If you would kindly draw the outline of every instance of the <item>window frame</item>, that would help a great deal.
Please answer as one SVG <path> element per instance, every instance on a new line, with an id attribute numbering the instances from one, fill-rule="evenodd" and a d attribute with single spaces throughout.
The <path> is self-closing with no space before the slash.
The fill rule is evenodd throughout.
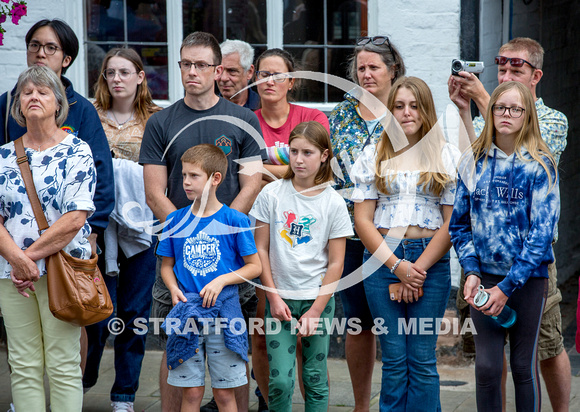
<path id="1" fill-rule="evenodd" d="M 155 103 L 162 107 L 166 107 L 180 99 L 184 96 L 184 90 L 181 83 L 181 75 L 177 64 L 181 42 L 184 37 L 183 28 L 183 7 L 182 0 L 167 0 L 166 6 L 167 14 L 167 27 L 172 29 L 167 31 L 168 55 L 168 79 L 169 87 L 168 92 L 169 100 L 155 100 Z M 76 60 L 83 64 L 73 64 L 66 73 L 76 87 L 77 92 L 84 96 L 88 96 L 88 84 L 86 53 L 86 4 L 84 0 L 75 0 L 71 7 L 66 7 L 64 17 L 78 36 L 81 47 Z M 283 48 L 283 0 L 266 0 L 267 36 L 267 48 Z M 380 0 L 367 0 L 368 36 L 376 35 L 378 31 L 378 4 Z M 318 109 L 326 113 L 330 112 L 338 102 L 295 102 L 306 107 Z"/>

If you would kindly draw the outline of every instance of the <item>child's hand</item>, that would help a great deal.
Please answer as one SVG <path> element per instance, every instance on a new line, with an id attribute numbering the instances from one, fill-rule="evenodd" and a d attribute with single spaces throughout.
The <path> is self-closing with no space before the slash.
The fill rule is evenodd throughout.
<path id="1" fill-rule="evenodd" d="M 413 290 L 418 290 L 418 288 L 422 286 L 426 278 L 426 272 L 416 264 L 412 262 L 405 261 L 400 264 L 396 270 L 395 274 L 401 281 L 405 285 L 409 287 Z"/>
<path id="2" fill-rule="evenodd" d="M 171 290 L 171 294 L 172 302 L 173 306 L 177 305 L 180 302 L 187 302 L 187 299 L 179 288 L 174 288 L 176 289 Z"/>
<path id="3" fill-rule="evenodd" d="M 486 289 L 490 296 L 487 303 L 482 307 L 478 309 L 485 314 L 491 316 L 499 316 L 503 309 L 508 299 L 508 298 L 500 288 L 495 286 L 490 289 Z"/>
<path id="4" fill-rule="evenodd" d="M 291 312 L 289 308 L 285 302 L 277 295 L 274 296 L 269 296 L 268 300 L 270 304 L 270 310 L 272 317 L 281 321 L 291 321 L 292 317 Z"/>
<path id="5" fill-rule="evenodd" d="M 464 292 L 463 290 L 465 300 L 473 307 L 476 309 L 480 309 L 474 305 L 474 300 L 473 300 L 476 295 L 478 291 L 479 285 L 481 284 L 481 280 L 478 276 L 474 275 L 469 275 L 466 279 L 464 287 Z"/>
<path id="6" fill-rule="evenodd" d="M 202 305 L 205 309 L 215 305 L 215 303 L 224 286 L 222 279 L 221 281 L 221 276 L 219 276 L 206 285 L 200 292 L 199 294 L 203 299 L 203 303 Z"/>
<path id="7" fill-rule="evenodd" d="M 418 301 L 419 298 L 418 291 L 410 287 L 403 283 L 402 283 L 400 289 L 399 287 L 397 299 L 400 304 L 401 300 L 407 303 L 411 303 L 414 301 Z"/>
<path id="8" fill-rule="evenodd" d="M 305 337 L 314 335 L 317 332 L 318 326 L 321 323 L 320 314 L 310 309 L 299 319 L 296 328 L 298 330 L 297 337 Z"/>

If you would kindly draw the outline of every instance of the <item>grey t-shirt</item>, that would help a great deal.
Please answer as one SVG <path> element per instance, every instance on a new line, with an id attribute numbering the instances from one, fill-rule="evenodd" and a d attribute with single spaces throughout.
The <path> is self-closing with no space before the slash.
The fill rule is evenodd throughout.
<path id="1" fill-rule="evenodd" d="M 252 111 L 220 98 L 217 104 L 209 109 L 201 111 L 190 109 L 182 99 L 165 109 L 152 115 L 147 123 L 140 152 L 139 164 L 166 165 L 168 176 L 168 199 L 179 209 L 190 205 L 182 186 L 182 170 L 181 157 L 186 150 L 195 145 L 206 143 L 217 145 L 225 152 L 228 160 L 228 169 L 223 182 L 217 189 L 217 197 L 219 201 L 229 206 L 240 191 L 238 175 L 239 165 L 235 160 L 248 159 L 254 157 L 265 159 L 265 152 L 260 149 L 257 139 L 263 142 L 261 130 L 258 119 Z M 241 125 L 252 126 L 257 132 L 255 138 L 235 123 Z M 211 116 L 230 116 L 236 119 L 205 119 Z"/>

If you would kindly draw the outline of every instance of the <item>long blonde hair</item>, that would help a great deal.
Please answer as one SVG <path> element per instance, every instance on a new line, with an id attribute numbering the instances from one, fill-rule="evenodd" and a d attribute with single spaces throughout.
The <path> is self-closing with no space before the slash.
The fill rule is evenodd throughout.
<path id="1" fill-rule="evenodd" d="M 513 81 L 509 81 L 501 84 L 495 89 L 491 96 L 486 112 L 486 123 L 478 139 L 472 144 L 473 154 L 475 161 L 483 158 L 485 163 L 488 159 L 495 133 L 494 117 L 492 112 L 493 106 L 497 101 L 501 95 L 510 90 L 514 89 L 518 91 L 521 97 L 524 110 L 524 119 L 522 127 L 516 137 L 515 142 L 515 152 L 519 159 L 523 161 L 531 161 L 528 159 L 524 158 L 521 152 L 522 147 L 526 149 L 532 158 L 540 164 L 546 172 L 550 181 L 550 191 L 555 184 L 557 176 L 557 165 L 547 145 L 542 138 L 541 135 L 534 99 L 529 89 L 521 83 Z M 550 170 L 543 158 L 547 158 L 554 168 L 555 176 L 553 182 Z"/>
<path id="2" fill-rule="evenodd" d="M 387 101 L 387 107 L 392 113 L 398 92 L 403 87 L 409 89 L 415 97 L 419 114 L 422 124 L 420 131 L 420 142 L 422 146 L 419 162 L 422 171 L 417 186 L 422 186 L 425 193 L 429 188 L 435 195 L 440 196 L 446 184 L 454 179 L 448 174 L 443 164 L 441 152 L 446 142 L 438 125 L 434 102 L 430 89 L 424 81 L 416 77 L 401 77 L 392 85 Z M 396 171 L 400 169 L 400 165 L 390 139 L 385 129 L 382 134 L 376 150 L 376 163 L 375 182 L 378 190 L 386 194 L 390 193 L 389 188 L 395 176 L 390 170 Z M 424 136 L 431 131 L 428 139 L 422 141 Z"/>

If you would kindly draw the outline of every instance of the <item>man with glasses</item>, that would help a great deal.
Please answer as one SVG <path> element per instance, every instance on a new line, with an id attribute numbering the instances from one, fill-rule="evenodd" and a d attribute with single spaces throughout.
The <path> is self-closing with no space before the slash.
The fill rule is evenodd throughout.
<path id="1" fill-rule="evenodd" d="M 213 87 L 223 71 L 221 50 L 219 44 L 212 34 L 201 32 L 194 32 L 186 37 L 181 45 L 179 65 L 185 97 L 167 108 L 152 115 L 145 128 L 139 162 L 144 165 L 144 177 L 147 202 L 157 218 L 163 223 L 171 212 L 190 205 L 182 186 L 182 169 L 181 157 L 186 150 L 198 144 L 207 143 L 220 147 L 228 157 L 228 168 L 222 183 L 217 190 L 217 197 L 219 201 L 243 213 L 248 213 L 260 189 L 262 160 L 262 152 L 258 143 L 263 139 L 257 117 L 253 112 L 216 95 Z M 170 386 L 167 382 L 168 372 L 165 352 L 160 369 L 160 390 L 163 411 L 179 411 L 181 406 L 181 388 Z M 158 261 L 151 316 L 155 318 L 165 318 L 172 307 L 171 296 L 160 275 L 160 262 Z M 248 386 L 235 392 L 239 411 L 248 409 Z M 165 349 L 167 335 L 161 332 L 160 345 Z M 245 401 L 237 395 L 245 392 Z"/>
<path id="2" fill-rule="evenodd" d="M 240 40 L 226 40 L 220 46 L 222 54 L 222 62 L 223 70 L 217 82 L 218 87 L 220 92 L 223 97 L 238 105 L 254 111 L 260 108 L 260 98 L 258 94 L 251 89 L 246 89 L 253 76 L 255 71 L 253 63 L 254 59 L 254 50 L 251 45 Z"/>
<path id="3" fill-rule="evenodd" d="M 518 81 L 529 88 L 535 100 L 541 134 L 557 163 L 567 144 L 568 121 L 565 115 L 560 112 L 545 105 L 542 98 L 537 97 L 536 88 L 543 75 L 542 69 L 544 50 L 538 42 L 529 38 L 514 38 L 501 47 L 495 61 L 498 66 L 498 84 L 508 81 Z M 548 295 L 542 319 L 538 344 L 538 358 L 552 407 L 554 411 L 568 411 L 571 386 L 571 373 L 570 362 L 563 344 L 560 307 L 559 303 L 562 299 L 561 293 L 557 287 L 557 272 L 555 262 L 549 265 L 549 282 Z M 490 97 L 483 85 L 475 75 L 467 72 L 460 72 L 458 76 L 450 76 L 448 83 L 450 98 L 464 115 L 470 111 L 470 100 L 474 100 L 481 114 L 485 113 Z M 467 304 L 463 298 L 463 278 L 458 292 L 457 305 L 461 311 L 469 310 Z M 480 134 L 485 124 L 485 120 L 481 115 L 472 120 L 476 136 Z M 519 115 L 511 110 L 509 116 L 516 117 Z M 504 364 L 504 375 L 508 373 Z M 505 389 L 505 376 L 503 380 Z"/>

